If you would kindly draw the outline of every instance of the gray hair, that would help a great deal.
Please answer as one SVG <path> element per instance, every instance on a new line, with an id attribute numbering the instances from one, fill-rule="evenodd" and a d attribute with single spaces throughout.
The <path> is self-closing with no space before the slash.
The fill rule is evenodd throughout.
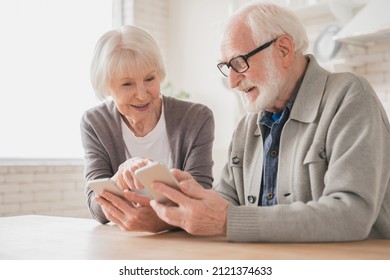
<path id="1" fill-rule="evenodd" d="M 112 79 L 117 78 L 130 73 L 144 72 L 149 68 L 153 68 L 157 71 L 162 83 L 166 75 L 166 71 L 161 51 L 157 42 L 148 32 L 138 27 L 130 25 L 126 25 L 114 30 L 106 32 L 102 36 L 97 43 L 91 66 L 91 83 L 97 97 L 101 100 L 106 99 L 110 94 L 110 86 Z"/>
<path id="2" fill-rule="evenodd" d="M 240 8 L 232 18 L 230 22 L 238 18 L 250 28 L 255 45 L 259 45 L 265 42 L 273 39 L 284 34 L 286 34 L 290 36 L 294 42 L 295 46 L 294 52 L 304 54 L 308 47 L 308 39 L 306 31 L 302 23 L 294 13 L 288 9 L 271 3 L 261 2 L 257 2 L 246 5 Z"/>

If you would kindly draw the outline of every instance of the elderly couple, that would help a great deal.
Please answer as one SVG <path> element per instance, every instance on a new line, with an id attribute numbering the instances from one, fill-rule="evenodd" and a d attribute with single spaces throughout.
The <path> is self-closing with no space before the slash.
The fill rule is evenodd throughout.
<path id="1" fill-rule="evenodd" d="M 105 33 L 98 42 L 91 67 L 91 81 L 97 96 L 103 100 L 110 96 L 110 100 L 87 111 L 81 120 L 81 132 L 86 162 L 85 179 L 112 178 L 124 193 L 124 199 L 105 191 L 100 197 L 87 187 L 86 192 L 88 206 L 92 216 L 101 223 L 113 222 L 123 230 L 157 232 L 180 228 L 194 235 L 219 235 L 236 242 L 324 242 L 360 240 L 370 238 L 390 238 L 390 125 L 386 114 L 371 86 L 365 79 L 349 73 L 330 73 L 320 67 L 313 55 L 305 55 L 309 40 L 302 24 L 288 9 L 272 4 L 256 3 L 239 9 L 228 21 L 222 37 L 219 70 L 228 79 L 230 87 L 240 92 L 247 111 L 234 132 L 228 152 L 228 159 L 217 185 L 212 188 L 212 146 L 214 138 L 214 123 L 212 111 L 204 105 L 179 100 L 161 95 L 160 87 L 166 73 L 160 50 L 155 40 L 145 31 L 134 26 L 127 26 Z M 133 176 L 136 169 L 153 161 L 165 162 L 179 183 L 180 192 L 158 182 L 153 183 L 152 189 L 170 198 L 176 204 L 162 204 L 131 190 L 144 188 Z"/>

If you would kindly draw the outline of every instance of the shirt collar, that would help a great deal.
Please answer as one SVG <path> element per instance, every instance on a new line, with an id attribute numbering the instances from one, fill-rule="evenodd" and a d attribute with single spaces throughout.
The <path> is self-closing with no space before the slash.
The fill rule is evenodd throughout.
<path id="1" fill-rule="evenodd" d="M 271 127 L 273 123 L 278 123 L 281 119 L 286 117 L 286 114 L 289 114 L 292 108 L 296 98 L 303 79 L 303 75 L 299 80 L 295 88 L 292 96 L 286 105 L 286 107 L 282 110 L 278 112 L 274 113 L 269 112 L 267 111 L 263 111 L 259 120 L 259 123 Z"/>

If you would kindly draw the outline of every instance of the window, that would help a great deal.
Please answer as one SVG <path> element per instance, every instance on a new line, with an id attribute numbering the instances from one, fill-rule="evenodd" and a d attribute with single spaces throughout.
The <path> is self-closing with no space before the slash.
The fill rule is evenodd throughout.
<path id="1" fill-rule="evenodd" d="M 87 109 L 99 103 L 95 97 L 90 83 L 89 69 L 94 47 L 99 37 L 105 32 L 112 28 L 112 0 L 1 0 L 0 5 L 0 32 L 1 36 L 0 53 L 0 129 L 0 159 L 9 158 L 83 158 L 79 125 L 82 114 Z"/>

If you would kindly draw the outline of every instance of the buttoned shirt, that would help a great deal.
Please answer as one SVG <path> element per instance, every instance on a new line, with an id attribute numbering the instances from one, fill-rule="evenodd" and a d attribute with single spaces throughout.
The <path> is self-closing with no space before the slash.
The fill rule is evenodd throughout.
<path id="1" fill-rule="evenodd" d="M 260 191 L 260 197 L 258 205 L 263 206 L 269 206 L 278 204 L 276 193 L 278 164 L 279 160 L 279 148 L 281 133 L 285 123 L 289 117 L 290 112 L 296 97 L 301 82 L 299 82 L 292 97 L 287 104 L 285 108 L 281 111 L 274 113 L 266 111 L 263 112 L 259 122 L 264 126 L 264 136 L 263 134 L 264 149 L 262 181 Z"/>

